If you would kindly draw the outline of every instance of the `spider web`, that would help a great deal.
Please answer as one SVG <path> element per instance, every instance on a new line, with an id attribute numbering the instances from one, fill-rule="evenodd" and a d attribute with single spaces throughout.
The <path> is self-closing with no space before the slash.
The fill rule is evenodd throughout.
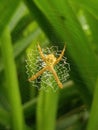
<path id="1" fill-rule="evenodd" d="M 41 58 L 37 49 L 35 50 L 30 50 L 28 54 L 27 53 L 26 66 L 26 70 L 27 70 L 26 72 L 28 76 L 28 79 L 32 76 L 36 74 L 38 72 L 44 67 L 46 66 L 46 64 Z M 45 71 L 44 73 L 37 78 L 36 79 L 31 81 L 31 85 L 34 87 L 36 87 L 40 90 L 44 90 L 48 92 L 50 89 L 50 88 L 54 91 L 56 91 L 59 87 L 53 75 L 50 71 Z M 69 77 L 70 66 L 69 63 L 66 62 L 67 58 L 63 56 L 60 62 L 56 65 L 55 66 L 54 68 L 56 72 L 61 83 L 64 84 L 67 80 Z M 52 54 L 50 53 L 54 54 L 54 55 L 56 58 L 60 56 L 58 55 L 60 55 L 62 50 L 60 51 L 59 51 L 57 46 L 52 46 L 51 48 L 47 47 L 48 48 L 42 49 L 42 50 L 44 54 L 45 55 Z"/>

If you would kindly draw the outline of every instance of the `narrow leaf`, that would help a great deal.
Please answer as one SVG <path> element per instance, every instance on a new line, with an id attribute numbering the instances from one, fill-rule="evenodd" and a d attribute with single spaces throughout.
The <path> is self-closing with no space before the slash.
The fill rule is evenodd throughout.
<path id="1" fill-rule="evenodd" d="M 11 107 L 11 118 L 12 122 L 13 130 L 23 130 L 24 128 L 24 121 L 22 109 L 21 100 L 19 89 L 17 75 L 16 68 L 13 55 L 13 50 L 11 40 L 10 33 L 8 28 L 6 28 L 6 31 L 5 29 L 1 36 L 1 46 L 3 58 L 5 70 L 6 82 L 6 86 L 7 84 L 6 90 L 8 95 L 8 99 Z"/>
<path id="2" fill-rule="evenodd" d="M 6 0 L 0 0 L 0 34 L 1 34 L 3 30 L 6 26 L 7 25 L 8 25 L 11 18 L 14 12 L 17 8 L 21 0 L 13 0 L 15 1 L 11 0 L 7 1 L 9 0 L 4 1 Z"/>

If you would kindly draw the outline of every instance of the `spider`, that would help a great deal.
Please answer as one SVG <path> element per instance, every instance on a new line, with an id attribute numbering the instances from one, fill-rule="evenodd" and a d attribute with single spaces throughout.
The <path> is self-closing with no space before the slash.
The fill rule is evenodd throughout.
<path id="1" fill-rule="evenodd" d="M 39 53 L 42 59 L 46 64 L 46 66 L 44 67 L 38 72 L 27 80 L 31 81 L 34 80 L 39 76 L 45 71 L 50 71 L 53 75 L 57 83 L 60 88 L 63 88 L 63 86 L 59 79 L 57 74 L 54 68 L 55 65 L 59 63 L 63 56 L 65 51 L 65 45 L 59 57 L 57 58 L 53 55 L 55 54 L 49 54 L 45 56 L 43 53 L 41 48 L 39 44 L 38 43 L 38 47 Z"/>

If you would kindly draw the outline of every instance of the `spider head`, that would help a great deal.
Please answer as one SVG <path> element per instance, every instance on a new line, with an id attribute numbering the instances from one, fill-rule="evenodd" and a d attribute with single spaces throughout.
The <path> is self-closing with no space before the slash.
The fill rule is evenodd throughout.
<path id="1" fill-rule="evenodd" d="M 49 65 L 54 65 L 55 61 L 56 61 L 56 57 L 52 54 L 48 54 L 45 58 L 46 58 L 46 64 Z"/>

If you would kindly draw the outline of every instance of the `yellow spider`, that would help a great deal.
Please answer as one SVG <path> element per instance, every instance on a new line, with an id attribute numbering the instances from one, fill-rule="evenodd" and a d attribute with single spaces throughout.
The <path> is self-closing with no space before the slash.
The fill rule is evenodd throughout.
<path id="1" fill-rule="evenodd" d="M 38 47 L 39 53 L 42 59 L 46 64 L 47 65 L 38 72 L 27 80 L 31 81 L 34 80 L 39 76 L 45 71 L 50 71 L 53 75 L 57 83 L 60 88 L 63 88 L 63 86 L 59 79 L 57 74 L 55 70 L 54 71 L 54 66 L 58 63 L 59 63 L 62 58 L 64 54 L 65 49 L 65 45 L 64 48 L 61 53 L 59 57 L 57 58 L 53 55 L 55 54 L 49 54 L 45 56 L 43 53 L 41 48 L 39 44 L 38 43 Z"/>

